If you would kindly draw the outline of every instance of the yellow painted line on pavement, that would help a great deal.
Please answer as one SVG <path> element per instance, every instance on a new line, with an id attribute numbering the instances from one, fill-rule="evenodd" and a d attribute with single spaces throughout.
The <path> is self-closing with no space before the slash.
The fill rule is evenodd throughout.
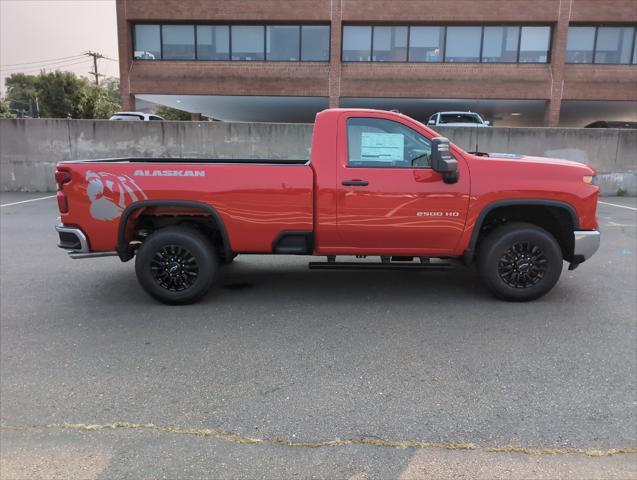
<path id="1" fill-rule="evenodd" d="M 359 445 L 400 449 L 423 449 L 427 448 L 453 450 L 479 450 L 496 453 L 519 453 L 534 456 L 548 456 L 574 454 L 596 457 L 612 456 L 622 454 L 637 454 L 637 447 L 630 447 L 607 449 L 586 449 L 569 447 L 547 448 L 533 448 L 510 445 L 499 447 L 485 447 L 472 443 L 461 443 L 431 442 L 416 440 L 395 440 L 372 437 L 364 437 L 352 439 L 335 439 L 310 442 L 291 440 L 286 437 L 260 438 L 245 436 L 212 428 L 199 429 L 195 428 L 184 428 L 168 426 L 160 426 L 149 423 L 114 422 L 105 424 L 72 424 L 68 423 L 10 427 L 0 427 L 0 431 L 14 431 L 23 432 L 37 430 L 57 430 L 100 431 L 121 429 L 158 431 L 156 432 L 206 437 L 210 437 L 236 444 L 251 445 L 272 445 L 307 448 L 317 448 L 333 446 L 344 446 Z"/>

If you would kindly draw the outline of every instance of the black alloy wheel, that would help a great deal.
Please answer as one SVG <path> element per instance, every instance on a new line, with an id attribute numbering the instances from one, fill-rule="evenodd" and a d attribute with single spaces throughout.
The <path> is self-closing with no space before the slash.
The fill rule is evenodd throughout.
<path id="1" fill-rule="evenodd" d="M 144 290 L 159 301 L 170 304 L 186 304 L 195 302 L 208 292 L 217 276 L 218 267 L 217 256 L 212 244 L 208 238 L 200 231 L 192 227 L 170 226 L 156 231 L 147 237 L 136 253 L 135 268 L 138 280 Z"/>
<path id="2" fill-rule="evenodd" d="M 559 279 L 563 266 L 563 255 L 562 250 L 556 239 L 546 230 L 536 225 L 520 222 L 510 222 L 494 229 L 480 243 L 477 258 L 479 273 L 486 287 L 498 298 L 510 301 L 529 301 L 539 298 L 551 290 Z"/>
<path id="3" fill-rule="evenodd" d="M 196 259 L 190 251 L 184 247 L 177 245 L 169 245 L 156 252 L 151 263 L 151 270 L 154 279 L 161 287 L 174 292 L 179 292 L 188 289 L 195 283 L 199 273 L 199 268 Z"/>
<path id="4" fill-rule="evenodd" d="M 498 266 L 498 272 L 503 282 L 514 288 L 528 288 L 540 282 L 546 273 L 546 269 L 548 260 L 539 246 L 530 242 L 519 242 L 512 245 L 501 257 Z"/>

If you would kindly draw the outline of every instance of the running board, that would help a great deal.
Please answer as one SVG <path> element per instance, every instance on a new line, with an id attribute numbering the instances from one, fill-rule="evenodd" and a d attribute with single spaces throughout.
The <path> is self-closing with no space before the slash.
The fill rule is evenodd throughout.
<path id="1" fill-rule="evenodd" d="M 103 257 L 118 256 L 117 252 L 113 251 L 95 252 L 83 252 L 71 251 L 67 252 L 70 258 L 74 259 L 78 259 L 97 258 Z"/>
<path id="2" fill-rule="evenodd" d="M 309 269 L 324 270 L 416 270 L 439 271 L 450 270 L 454 268 L 451 263 L 389 263 L 353 262 L 331 262 L 310 262 L 308 265 Z"/>

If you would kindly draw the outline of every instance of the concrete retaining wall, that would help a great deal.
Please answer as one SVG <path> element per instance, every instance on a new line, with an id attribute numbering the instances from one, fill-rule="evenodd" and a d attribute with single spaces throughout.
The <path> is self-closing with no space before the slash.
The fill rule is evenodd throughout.
<path id="1" fill-rule="evenodd" d="M 303 124 L 188 122 L 118 122 L 83 120 L 38 119 L 32 120 L 2 119 L 0 123 L 0 191 L 51 191 L 55 189 L 52 175 L 56 161 L 136 156 L 185 158 L 192 157 L 305 159 L 309 156 L 312 126 Z M 446 127 L 438 131 L 466 150 L 475 151 L 477 140 L 480 151 L 516 153 L 572 159 L 590 164 L 598 170 L 604 194 L 637 194 L 637 130 L 604 130 L 549 128 L 497 128 L 479 129 Z"/>

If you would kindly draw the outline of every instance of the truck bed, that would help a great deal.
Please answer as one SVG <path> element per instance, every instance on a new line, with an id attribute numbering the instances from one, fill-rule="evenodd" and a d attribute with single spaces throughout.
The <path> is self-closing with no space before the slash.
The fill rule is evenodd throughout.
<path id="1" fill-rule="evenodd" d="M 202 204 L 213 208 L 225 223 L 232 251 L 239 253 L 272 253 L 273 240 L 286 231 L 313 231 L 313 172 L 307 160 L 281 160 L 175 158 L 145 158 L 133 157 L 98 160 L 69 161 L 58 164 L 58 170 L 65 170 L 71 173 L 71 180 L 64 190 L 68 198 L 69 211 L 60 215 L 64 225 L 81 225 L 88 239 L 91 251 L 110 251 L 116 249 L 119 219 L 126 208 L 137 201 L 155 202 L 179 200 L 193 205 Z M 151 207 L 141 214 L 162 215 L 161 207 Z"/>
<path id="2" fill-rule="evenodd" d="M 229 165 L 234 164 L 261 165 L 309 165 L 310 161 L 306 159 L 292 159 L 288 160 L 280 159 L 233 159 L 211 158 L 190 158 L 158 157 L 122 157 L 120 158 L 94 159 L 86 160 L 75 160 L 60 162 L 64 164 L 93 163 L 166 163 L 193 164 L 225 164 Z"/>

